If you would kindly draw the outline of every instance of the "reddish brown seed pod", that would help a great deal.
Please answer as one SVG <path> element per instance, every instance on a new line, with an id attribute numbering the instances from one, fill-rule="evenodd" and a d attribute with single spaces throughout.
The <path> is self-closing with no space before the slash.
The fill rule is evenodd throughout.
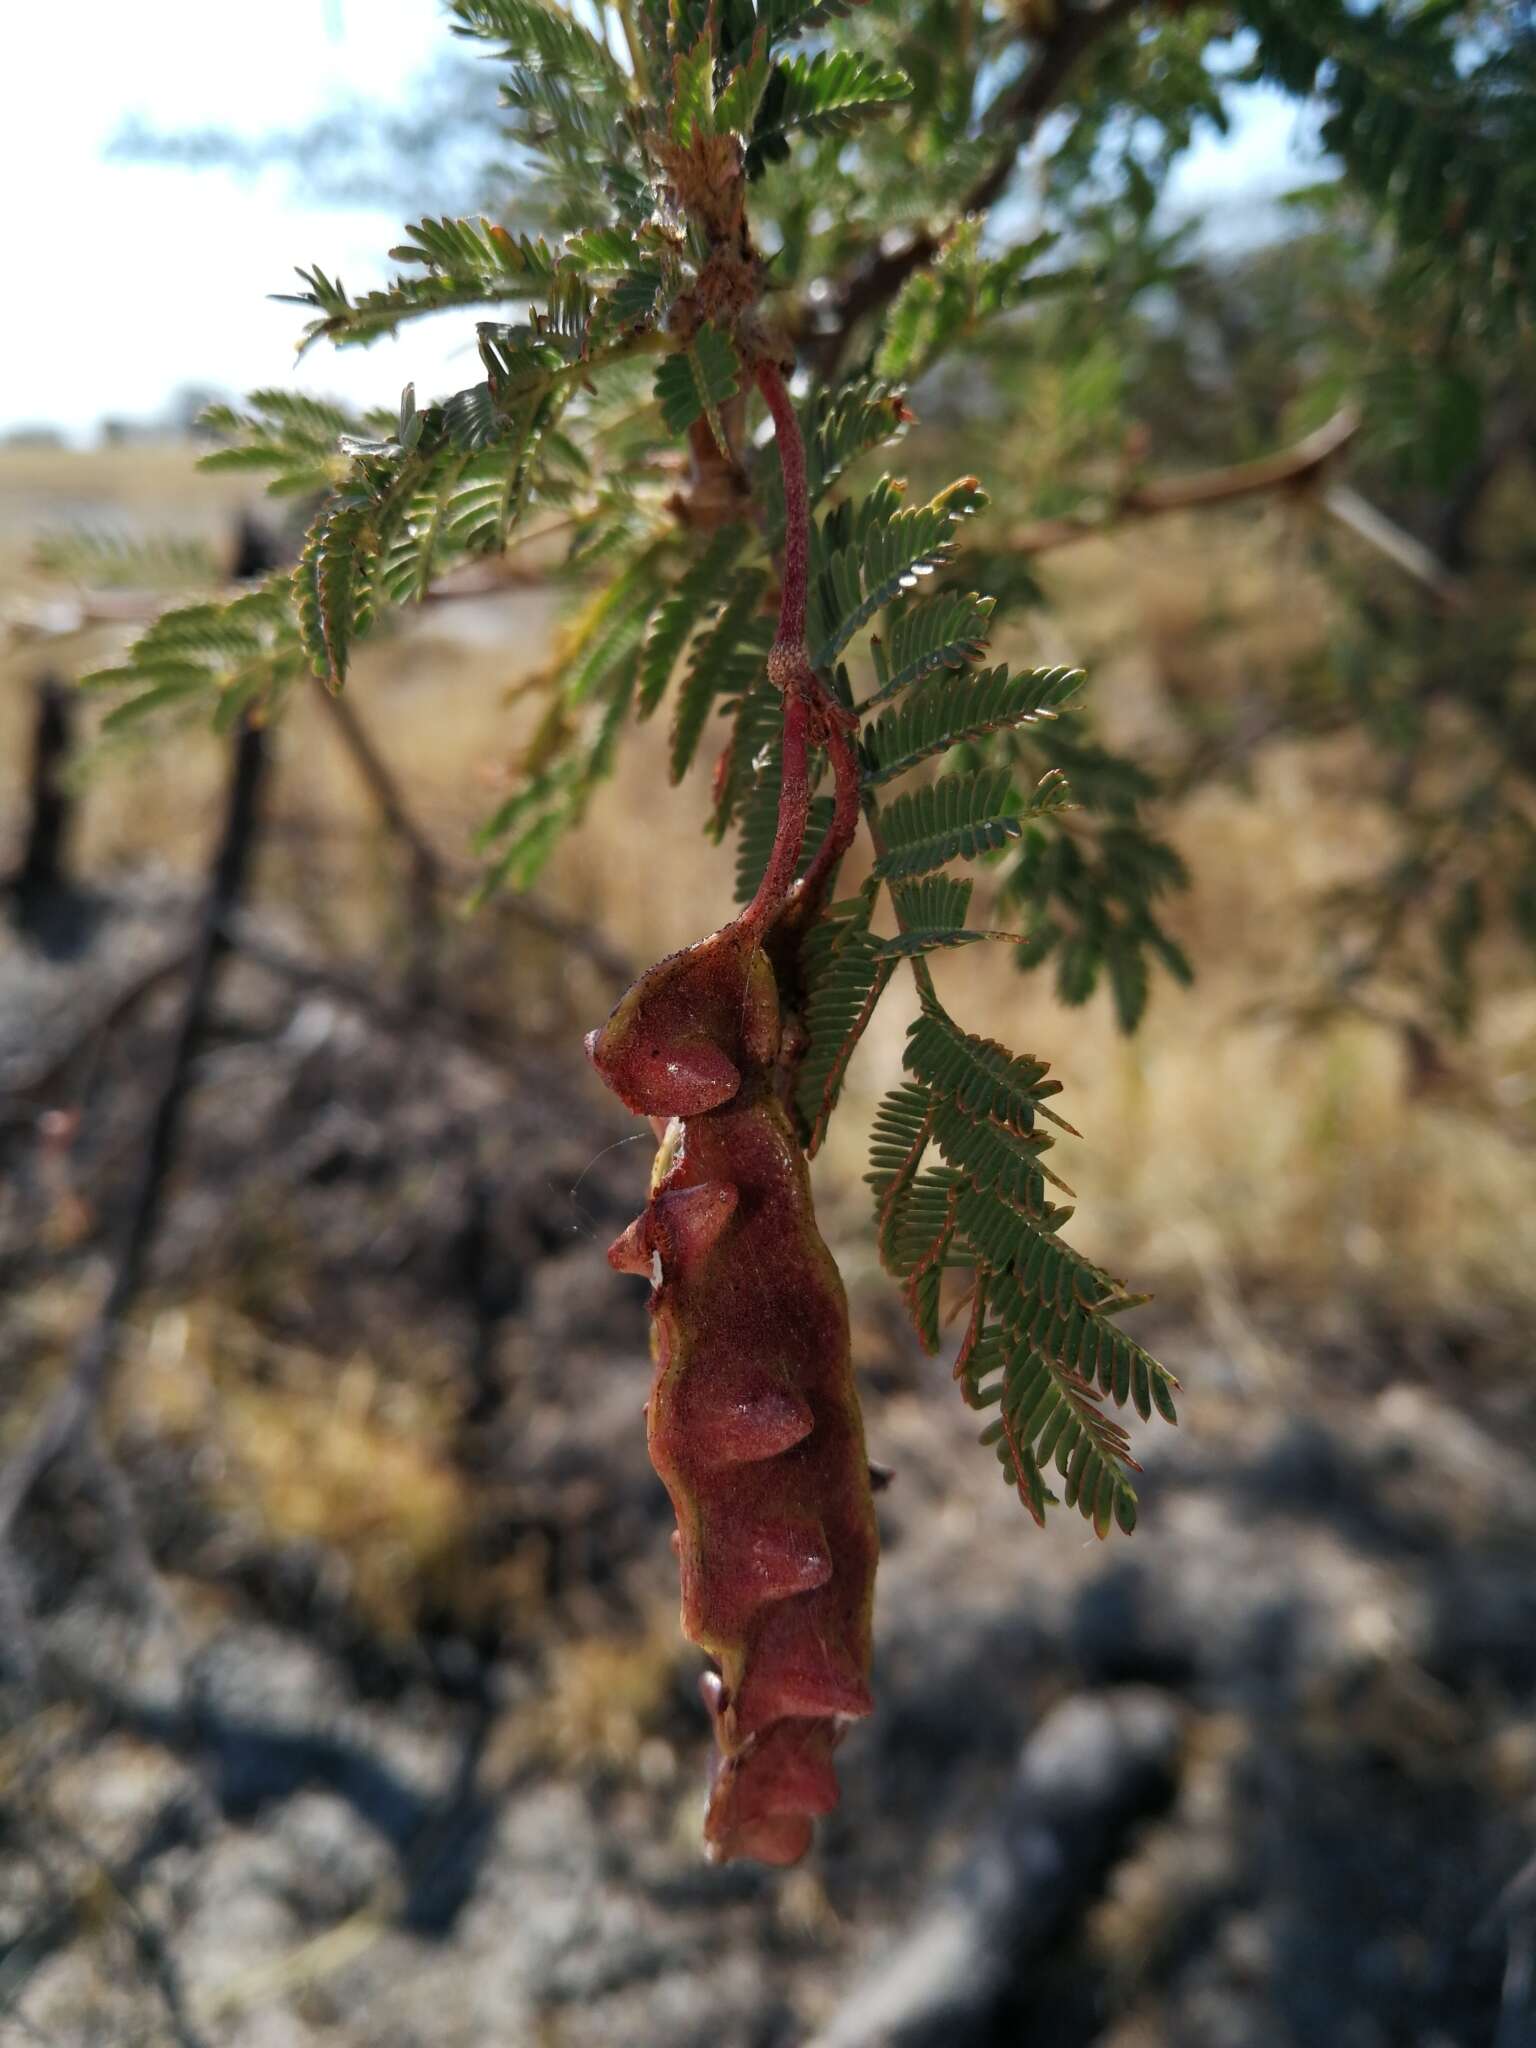
<path id="1" fill-rule="evenodd" d="M 716 1660 L 703 1685 L 719 1750 L 704 1831 L 708 1855 L 788 1865 L 807 1851 L 814 1819 L 837 1803 L 832 1755 L 847 1721 L 869 1713 L 870 1622 L 878 1541 L 842 1284 L 815 1220 L 806 1158 L 782 1100 L 780 1002 L 771 955 L 796 977 L 796 952 L 858 823 L 858 783 L 850 716 L 833 705 L 804 653 L 808 515 L 799 428 L 778 368 L 760 363 L 755 374 L 773 416 L 785 487 L 786 526 L 780 623 L 768 673 L 784 694 L 778 832 L 756 895 L 736 920 L 643 973 L 586 1045 L 598 1073 L 632 1111 L 665 1123 L 646 1208 L 608 1253 L 617 1270 L 650 1276 L 654 1374 L 647 1412 L 649 1452 L 675 1508 L 684 1633 Z M 803 882 L 794 886 L 809 811 L 808 750 L 813 737 L 828 747 L 839 791 L 833 825 Z"/>
<path id="2" fill-rule="evenodd" d="M 715 1049 L 740 1075 L 729 1100 L 675 1114 L 659 1154 L 648 1207 L 609 1252 L 616 1268 L 650 1276 L 654 1377 L 647 1413 L 649 1449 L 677 1513 L 683 1631 L 718 1663 L 707 1693 L 721 1753 L 704 1833 L 711 1856 L 794 1862 L 811 1841 L 811 1819 L 836 1802 L 831 1755 L 843 1722 L 867 1713 L 870 1617 L 877 1539 L 860 1415 L 852 1377 L 846 1302 L 837 1270 L 816 1226 L 805 1158 L 775 1088 L 777 1029 L 769 1029 L 772 976 L 764 955 L 716 933 L 680 973 L 676 955 L 639 981 L 590 1044 L 595 1065 L 630 1105 L 657 1114 L 664 1101 L 694 1103 L 700 1019 L 716 1020 Z M 673 1029 L 685 1034 L 689 1062 L 671 1060 Z"/>

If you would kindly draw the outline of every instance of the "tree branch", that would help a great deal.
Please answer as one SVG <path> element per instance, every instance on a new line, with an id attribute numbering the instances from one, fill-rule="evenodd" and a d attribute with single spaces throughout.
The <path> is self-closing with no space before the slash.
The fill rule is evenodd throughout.
<path id="1" fill-rule="evenodd" d="M 1142 518 L 1310 484 L 1359 431 L 1360 416 L 1352 406 L 1344 406 L 1316 430 L 1290 448 L 1254 460 L 1188 475 L 1133 485 L 1118 495 L 1105 512 L 1093 518 L 1066 517 L 1037 521 L 1008 535 L 1008 552 L 1035 555 L 1084 540 L 1101 537 L 1119 525 Z"/>
<path id="2" fill-rule="evenodd" d="M 965 196 L 956 220 L 988 211 L 1003 194 L 1022 151 L 1086 54 L 1111 30 L 1132 14 L 1141 0 L 1103 0 L 1099 6 L 1064 6 L 1053 31 L 1043 40 L 1019 79 L 1002 93 L 987 112 L 986 125 L 1007 131 L 997 158 Z M 821 333 L 805 337 L 805 348 L 824 381 L 834 377 L 857 325 L 893 300 L 913 272 L 931 263 L 957 222 L 936 230 L 924 229 L 897 250 L 877 253 L 845 280 L 833 299 L 829 324 Z"/>
<path id="3" fill-rule="evenodd" d="M 441 857 L 410 814 L 393 775 L 355 713 L 350 700 L 321 686 L 315 693 L 330 718 L 359 775 L 373 799 L 387 833 L 406 849 L 410 861 L 408 995 L 415 1008 L 429 1007 L 435 993 L 437 960 L 441 930 L 440 900 L 444 877 Z"/>
<path id="4" fill-rule="evenodd" d="M 1108 537 L 1121 526 L 1144 518 L 1282 491 L 1303 491 L 1322 483 L 1316 502 L 1331 517 L 1428 590 L 1440 605 L 1453 608 L 1464 602 L 1464 590 L 1449 568 L 1427 547 L 1343 482 L 1325 480 L 1331 463 L 1356 435 L 1361 424 L 1358 412 L 1347 404 L 1316 430 L 1289 449 L 1243 463 L 1128 487 L 1094 518 L 1066 517 L 1037 521 L 1009 534 L 1006 551 L 1031 557 L 1086 540 Z"/>
<path id="5" fill-rule="evenodd" d="M 437 922 L 440 893 L 448 887 L 470 887 L 476 876 L 468 864 L 454 864 L 435 846 L 410 811 L 393 772 L 347 698 L 319 688 L 316 692 L 366 789 L 374 799 L 386 832 L 406 849 L 412 866 L 412 902 L 419 920 L 428 920 L 428 930 Z M 529 894 L 501 894 L 490 898 L 492 906 L 505 915 L 530 926 L 586 958 L 604 974 L 626 984 L 633 976 L 633 966 L 598 934 Z M 419 954 L 412 973 L 413 992 L 421 996 L 423 961 Z"/>
<path id="6" fill-rule="evenodd" d="M 220 966 L 228 947 L 226 932 L 243 896 L 257 834 L 259 794 L 266 764 L 266 739 L 260 728 L 246 724 L 237 740 L 220 836 L 213 860 L 178 1030 L 145 1138 L 139 1169 L 105 1297 L 76 1354 L 65 1383 L 50 1400 L 34 1430 L 0 1472 L 0 1548 L 35 1483 L 93 1422 L 117 1361 L 124 1323 L 139 1295 L 164 1204 L 166 1182 L 174 1160 L 195 1060 L 204 1036 Z"/>
<path id="7" fill-rule="evenodd" d="M 1464 588 L 1430 549 L 1346 485 L 1334 482 L 1321 497 L 1324 509 L 1356 536 L 1426 588 L 1440 605 L 1457 609 L 1466 602 Z"/>

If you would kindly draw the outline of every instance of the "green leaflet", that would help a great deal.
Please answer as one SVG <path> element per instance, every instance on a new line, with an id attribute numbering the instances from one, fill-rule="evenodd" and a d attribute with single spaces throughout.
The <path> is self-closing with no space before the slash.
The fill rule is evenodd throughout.
<path id="1" fill-rule="evenodd" d="M 665 274 L 660 263 L 644 263 L 625 270 L 610 288 L 607 302 L 612 324 L 619 328 L 649 327 L 657 316 L 658 300 L 665 282 Z"/>
<path id="2" fill-rule="evenodd" d="M 1173 1420 L 1173 1380 L 1111 1320 L 1130 1301 L 1118 1284 L 1062 1241 L 1072 1197 L 1049 1160 L 1057 1130 L 1071 1130 L 1053 1106 L 1060 1089 L 1044 1063 L 962 1030 L 940 1001 L 928 960 L 986 935 L 967 924 L 974 884 L 945 870 L 1027 838 L 1038 863 L 1058 840 L 1040 827 L 1069 799 L 1069 761 L 1081 762 L 1089 778 L 1112 775 L 1112 761 L 1068 737 L 1026 798 L 1012 769 L 1082 683 L 1077 670 L 973 669 L 990 625 L 991 602 L 972 591 L 939 591 L 914 602 L 907 583 L 891 594 L 886 635 L 869 647 L 877 685 L 864 707 L 887 706 L 862 729 L 861 775 L 878 847 L 870 888 L 854 905 L 836 909 L 809 952 L 808 1049 L 796 1101 L 804 1130 L 819 1144 L 848 1064 L 889 972 L 907 958 L 917 976 L 921 1010 L 908 1031 L 905 1081 L 883 1098 L 872 1131 L 868 1172 L 880 1252 L 925 1348 L 941 1348 L 951 1287 L 968 1285 L 969 1319 L 954 1371 L 969 1404 L 996 1415 L 982 1434 L 1027 1510 L 1039 1521 L 1054 1500 L 1076 1509 L 1099 1535 L 1135 1527 L 1134 1457 L 1116 1406 Z M 919 509 L 906 514 L 885 485 L 824 521 L 820 558 L 823 627 L 834 613 L 857 624 L 892 559 L 949 540 Z M 959 746 L 972 764 L 877 804 L 883 786 Z M 878 887 L 887 887 L 900 929 L 884 940 L 868 929 Z M 1020 949 L 1039 956 L 1037 927 Z"/>
<path id="3" fill-rule="evenodd" d="M 202 602 L 167 611 L 141 634 L 120 664 L 83 675 L 81 686 L 104 692 L 132 692 L 108 714 L 103 724 L 113 730 L 137 722 L 161 709 L 203 700 L 217 728 L 228 724 L 245 705 L 257 702 L 268 712 L 310 665 L 299 643 L 292 577 L 284 572 L 227 602 Z"/>
<path id="4" fill-rule="evenodd" d="M 721 769 L 716 782 L 710 828 L 713 837 L 718 841 L 755 795 L 759 783 L 771 774 L 776 792 L 779 769 L 778 745 L 782 722 L 782 697 L 761 674 L 730 704 L 724 706 L 732 720 L 731 737 L 721 757 Z"/>
<path id="5" fill-rule="evenodd" d="M 641 661 L 638 716 L 647 718 L 662 700 L 684 646 L 697 629 L 707 604 L 717 599 L 721 584 L 745 545 L 748 531 L 742 525 L 729 525 L 711 536 L 693 565 L 683 575 L 658 610 Z"/>
<path id="6" fill-rule="evenodd" d="M 772 636 L 772 621 L 760 612 L 766 579 L 760 570 L 737 571 L 729 598 L 714 625 L 696 643 L 676 702 L 669 769 L 673 783 L 680 782 L 692 761 L 710 713 L 719 700 L 745 691 L 761 672 Z"/>
<path id="7" fill-rule="evenodd" d="M 750 7 L 742 11 L 741 25 L 733 37 L 722 32 L 722 56 L 725 61 L 736 61 L 760 39 L 770 47 L 792 40 L 835 19 L 846 17 L 859 0 L 752 0 Z"/>
<path id="8" fill-rule="evenodd" d="M 926 1007 L 910 1026 L 905 1064 L 936 1097 L 950 1097 L 966 1114 L 1027 1136 L 1033 1133 L 1038 1115 L 1060 1122 L 1045 1102 L 1061 1089 L 1043 1062 L 1014 1055 L 999 1043 L 963 1033 L 940 1007 Z"/>
<path id="9" fill-rule="evenodd" d="M 867 897 L 831 909 L 814 930 L 804 963 L 807 997 L 802 1021 L 810 1046 L 797 1074 L 795 1102 L 809 1151 L 814 1154 L 823 1140 L 852 1056 L 897 963 L 868 932 L 869 901 Z"/>
<path id="10" fill-rule="evenodd" d="M 1081 671 L 1057 667 L 1012 674 L 1006 668 L 943 675 L 908 696 L 866 729 L 862 744 L 865 778 L 872 787 L 901 776 L 925 759 L 998 730 L 1048 718 L 1077 694 L 1083 681 Z"/>
<path id="11" fill-rule="evenodd" d="M 982 508 L 988 502 L 973 480 L 967 477 L 922 507 L 899 511 L 888 491 L 873 492 L 855 517 L 853 538 L 824 552 L 814 586 L 810 629 L 816 667 L 825 667 L 878 612 L 956 551 L 955 529 L 957 522 Z"/>
<path id="12" fill-rule="evenodd" d="M 542 238 L 535 241 L 525 234 L 516 235 L 482 216 L 478 221 L 427 217 L 407 228 L 405 241 L 389 251 L 393 261 L 416 265 L 445 276 L 502 275 L 545 288 L 553 279 L 558 258 Z"/>
<path id="13" fill-rule="evenodd" d="M 119 704 L 106 714 L 102 722 L 102 732 L 115 732 L 167 707 L 201 695 L 207 687 L 207 673 L 197 671 L 178 678 L 170 678 Z"/>
<path id="14" fill-rule="evenodd" d="M 1001 1411 L 982 1439 L 996 1448 L 1006 1476 L 1038 1520 L 1049 1501 L 1041 1476 L 1053 1461 L 1066 1481 L 1062 1496 L 1104 1535 L 1114 1523 L 1129 1531 L 1135 1522 L 1134 1462 L 1125 1430 L 1103 1411 L 1105 1400 L 1175 1421 L 1172 1378 L 1109 1320 L 1128 1301 L 1114 1282 L 1063 1243 L 1056 1230 L 1067 1214 L 1044 1202 L 1037 1158 L 1050 1141 L 1037 1135 L 1027 1143 L 923 1085 L 906 1084 L 887 1095 L 876 1118 L 868 1179 L 874 1192 L 882 1258 L 904 1283 L 909 1308 L 927 1346 L 938 1347 L 939 1274 L 957 1265 L 973 1268 L 972 1321 L 956 1367 L 971 1405 Z M 1003 1049 L 965 1038 L 936 1007 L 915 1026 L 908 1062 L 923 1070 L 937 1046 L 950 1073 L 956 1047 L 987 1048 L 990 1074 L 1017 1127 L 1021 1104 L 1039 1087 L 1044 1072 L 1038 1063 L 1012 1062 Z M 924 1167 L 930 1146 L 943 1152 L 945 1167 Z M 957 1070 L 969 1084 L 977 1072 L 974 1056 Z"/>
<path id="15" fill-rule="evenodd" d="M 900 102 L 911 93 L 911 83 L 903 73 L 886 68 L 878 61 L 845 49 L 798 56 L 775 65 L 764 92 L 753 137 L 755 148 L 770 151 L 796 129 L 813 136 L 850 132 L 867 118 Z"/>
<path id="16" fill-rule="evenodd" d="M 935 952 L 954 949 L 984 941 L 1014 941 L 1017 935 L 1001 931 L 957 929 L 949 926 L 934 928 L 914 924 L 896 935 L 875 940 L 878 956 L 883 960 L 895 961 L 916 958 Z"/>
<path id="17" fill-rule="evenodd" d="M 891 892 L 894 906 L 903 927 L 939 932 L 960 930 L 964 925 L 975 884 L 970 878 L 939 873 L 894 885 Z"/>
<path id="18" fill-rule="evenodd" d="M 749 789 L 740 814 L 736 852 L 736 901 L 743 904 L 751 898 L 761 879 L 775 835 L 780 766 L 776 747 Z M 833 804 L 830 796 L 818 796 L 811 803 L 797 873 L 803 874 L 831 820 Z"/>
<path id="19" fill-rule="evenodd" d="M 631 705 L 638 666 L 638 647 L 632 647 L 621 661 L 606 664 L 604 687 L 594 709 L 588 712 L 579 743 L 529 778 L 476 833 L 473 845 L 482 853 L 497 849 L 472 897 L 473 908 L 503 887 L 530 888 L 562 837 L 581 820 L 595 790 L 610 773 L 617 736 Z"/>
<path id="20" fill-rule="evenodd" d="M 1065 1481 L 1061 1498 L 1066 1507 L 1076 1507 L 1102 1538 L 1115 1523 L 1128 1532 L 1136 1523 L 1136 1497 L 1126 1472 L 1137 1469 L 1125 1431 L 1103 1411 L 1098 1396 L 1074 1375 L 1026 1346 L 1014 1346 L 995 1326 L 977 1342 L 966 1377 L 968 1397 L 976 1407 L 997 1406 L 999 1417 L 982 1432 L 981 1442 L 993 1444 L 1006 1474 L 1038 1521 L 1050 1496 L 1044 1490 L 1043 1475 L 1053 1463 Z"/>
<path id="21" fill-rule="evenodd" d="M 354 636 L 366 627 L 371 614 L 376 535 L 368 506 L 344 501 L 322 516 L 311 530 L 293 574 L 300 640 L 316 674 L 334 693 L 343 687 Z"/>
<path id="22" fill-rule="evenodd" d="M 897 607 L 886 642 L 870 642 L 881 686 L 859 707 L 866 713 L 939 669 L 959 669 L 980 658 L 986 644 L 994 601 L 976 594 L 941 591 L 923 600 Z"/>
<path id="23" fill-rule="evenodd" d="M 861 376 L 831 390 L 817 394 L 805 425 L 808 489 L 812 505 L 816 504 L 854 461 L 864 454 L 901 437 L 910 418 L 899 390 L 884 380 Z"/>
<path id="24" fill-rule="evenodd" d="M 249 394 L 244 409 L 219 404 L 206 409 L 198 422 L 204 429 L 231 437 L 235 445 L 219 448 L 200 458 L 199 468 L 212 471 L 257 470 L 271 471 L 270 495 L 304 495 L 333 488 L 346 467 L 341 451 L 344 438 L 362 435 L 364 422 L 332 405 L 281 390 L 262 389 Z"/>
<path id="25" fill-rule="evenodd" d="M 932 267 L 915 270 L 890 308 L 884 322 L 875 365 L 880 375 L 911 382 L 953 345 L 1012 306 L 1081 278 L 1069 270 L 1041 276 L 1030 276 L 1033 265 L 1059 238 L 1048 230 L 994 257 L 982 254 L 982 221 L 973 218 L 958 225 Z"/>
<path id="26" fill-rule="evenodd" d="M 718 408 L 737 391 L 740 366 L 733 343 L 717 329 L 705 324 L 687 346 L 668 354 L 657 368 L 654 392 L 669 432 L 676 436 L 684 434 L 701 416 L 707 418 L 717 445 L 724 449 L 725 439 Z"/>
<path id="27" fill-rule="evenodd" d="M 1014 789 L 1008 769 L 942 775 L 931 785 L 899 795 L 880 815 L 884 846 L 874 870 L 884 880 L 920 875 L 958 858 L 973 859 L 1002 847 L 1022 833 L 1025 819 L 1065 802 L 1065 786 L 1059 779 L 1041 787 L 1028 799 L 1021 799 Z"/>
<path id="28" fill-rule="evenodd" d="M 670 114 L 670 130 L 673 141 L 685 145 L 691 142 L 696 134 L 707 135 L 714 132 L 714 107 L 713 84 L 714 59 L 713 38 L 706 29 L 687 53 L 681 51 L 673 58 L 673 93 Z"/>
<path id="29" fill-rule="evenodd" d="M 365 343 L 395 331 L 404 320 L 453 306 L 535 296 L 548 291 L 555 281 L 558 257 L 544 241 L 514 235 L 494 222 L 427 218 L 407 229 L 408 240 L 389 252 L 395 261 L 424 268 L 424 277 L 397 277 L 387 286 L 353 298 L 341 283 L 317 267 L 297 272 L 307 289 L 301 293 L 280 295 L 286 302 L 311 308 L 315 316 L 305 328 L 305 348 L 323 338 L 338 345 Z"/>
<path id="30" fill-rule="evenodd" d="M 820 503 L 848 468 L 862 456 L 903 436 L 911 417 L 899 390 L 884 381 L 861 375 L 815 395 L 798 411 L 805 448 L 808 497 L 813 508 Z M 759 457 L 753 479 L 763 507 L 763 531 L 775 545 L 782 535 L 784 515 L 781 484 L 776 465 Z M 899 497 L 887 497 L 877 488 L 861 509 L 885 517 L 901 507 Z M 846 545 L 850 535 L 838 527 L 833 538 L 831 529 L 816 537 L 827 549 Z"/>
<path id="31" fill-rule="evenodd" d="M 754 44 L 751 55 L 732 71 L 714 109 L 714 126 L 717 133 L 750 134 L 770 75 L 770 67 L 763 40 L 759 38 Z"/>
<path id="32" fill-rule="evenodd" d="M 612 227 L 585 230 L 569 238 L 562 249 L 562 263 L 587 275 L 608 273 L 621 275 L 630 271 L 641 253 L 633 236 L 627 228 Z"/>
<path id="33" fill-rule="evenodd" d="M 622 70 L 602 42 L 569 13 L 541 4 L 539 0 L 449 0 L 454 34 L 494 44 L 499 54 L 531 69 L 547 69 L 565 77 L 615 84 L 624 82 Z"/>

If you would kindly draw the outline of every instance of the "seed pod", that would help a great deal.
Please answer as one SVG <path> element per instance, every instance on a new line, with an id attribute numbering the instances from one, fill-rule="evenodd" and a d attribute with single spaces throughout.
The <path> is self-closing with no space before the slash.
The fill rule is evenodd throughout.
<path id="1" fill-rule="evenodd" d="M 716 1661 L 703 1683 L 719 1750 L 704 1830 L 709 1856 L 791 1864 L 810 1846 L 813 1819 L 838 1798 L 831 1756 L 847 1720 L 869 1713 L 870 1621 L 877 1537 L 841 1280 L 816 1225 L 805 1158 L 774 1085 L 779 1036 L 777 990 L 756 930 L 740 920 L 642 975 L 587 1046 L 600 1075 L 638 1113 L 669 1117 L 645 1211 L 609 1251 L 616 1268 L 650 1276 L 654 1376 L 647 1411 L 649 1449 L 676 1514 L 684 1632 Z"/>

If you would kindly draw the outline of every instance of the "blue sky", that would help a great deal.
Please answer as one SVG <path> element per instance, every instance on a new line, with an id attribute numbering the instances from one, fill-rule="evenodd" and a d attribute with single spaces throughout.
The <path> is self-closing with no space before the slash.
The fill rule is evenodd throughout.
<path id="1" fill-rule="evenodd" d="M 154 129 L 221 128 L 248 135 L 300 126 L 345 100 L 395 106 L 448 43 L 437 0 L 267 0 L 251 11 L 203 0 L 76 0 L 69 7 L 27 8 L 6 30 L 12 88 L 0 140 L 11 309 L 0 350 L 0 429 L 45 422 L 87 439 L 102 416 L 153 417 L 180 385 L 215 385 L 236 391 L 277 382 L 364 402 L 392 402 L 409 375 L 424 393 L 456 387 L 477 374 L 463 321 L 422 323 L 402 341 L 293 360 L 299 313 L 265 296 L 292 287 L 294 262 L 316 262 L 357 289 L 382 278 L 399 219 L 371 208 L 305 205 L 282 169 L 251 177 L 108 160 L 109 141 L 131 117 Z M 1296 111 L 1275 96 L 1251 95 L 1230 138 L 1202 140 L 1183 163 L 1171 203 L 1198 206 L 1279 188 L 1298 175 Z"/>

